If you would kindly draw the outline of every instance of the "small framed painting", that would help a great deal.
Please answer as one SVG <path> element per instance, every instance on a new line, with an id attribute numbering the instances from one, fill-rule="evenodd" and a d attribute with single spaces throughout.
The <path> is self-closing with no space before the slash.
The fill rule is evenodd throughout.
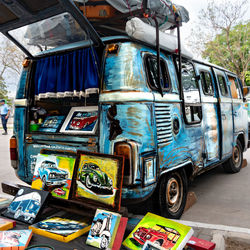
<path id="1" fill-rule="evenodd" d="M 104 206 L 115 210 L 119 211 L 120 207 L 122 186 L 123 176 L 123 157 L 103 154 L 93 153 L 82 151 L 77 151 L 77 157 L 75 167 L 74 181 L 73 190 L 73 198 L 81 200 L 87 200 L 91 203 Z"/>
<path id="2" fill-rule="evenodd" d="M 44 132 L 55 132 L 53 133 L 57 132 L 62 124 L 65 117 L 66 116 L 47 116 L 42 125 L 40 126 L 39 131 Z"/>
<path id="3" fill-rule="evenodd" d="M 3 215 L 9 218 L 21 221 L 27 223 L 32 224 L 35 220 L 45 204 L 46 201 L 49 195 L 49 192 L 44 191 L 40 190 L 36 190 L 28 187 L 21 187 L 17 193 L 15 197 L 8 207 L 3 213 Z"/>
<path id="4" fill-rule="evenodd" d="M 52 195 L 52 196 L 63 199 L 69 199 L 75 162 L 76 154 L 66 155 L 60 155 L 59 153 L 51 151 L 51 152 L 48 151 L 49 154 L 39 154 L 37 155 L 35 168 L 32 183 L 32 188 L 49 191 Z"/>
<path id="5" fill-rule="evenodd" d="M 72 107 L 63 124 L 60 130 L 61 133 L 78 134 L 93 134 L 95 133 L 98 121 L 98 107 L 96 106 L 90 106 L 88 107 Z"/>

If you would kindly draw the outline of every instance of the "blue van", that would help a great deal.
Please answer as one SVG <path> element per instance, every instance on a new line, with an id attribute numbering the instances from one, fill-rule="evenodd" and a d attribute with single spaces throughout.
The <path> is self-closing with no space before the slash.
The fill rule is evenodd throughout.
<path id="1" fill-rule="evenodd" d="M 27 57 L 23 64 L 23 69 L 17 91 L 15 103 L 14 132 L 10 142 L 12 166 L 20 179 L 30 184 L 33 176 L 32 163 L 41 150 L 46 149 L 69 151 L 81 150 L 123 156 L 125 160 L 123 182 L 122 205 L 139 202 L 152 197 L 158 202 L 160 213 L 168 218 L 179 218 L 183 212 L 187 198 L 188 180 L 216 166 L 223 165 L 226 172 L 236 173 L 241 170 L 243 159 L 243 152 L 247 150 L 248 135 L 247 114 L 247 105 L 243 96 L 242 86 L 237 75 L 226 69 L 194 59 L 187 55 L 173 52 L 158 42 L 156 46 L 127 36 L 122 30 L 124 23 L 116 19 L 108 21 L 88 20 L 71 0 L 36 1 L 26 0 L 22 2 L 1 1 L 0 12 L 4 13 L 0 25 L 0 31 L 24 51 Z M 58 124 L 57 132 L 47 132 L 30 130 L 30 124 L 39 124 L 49 116 L 64 116 L 63 124 Z M 70 122 L 79 115 L 84 118 L 96 115 L 95 126 L 78 129 L 68 129 Z"/>
<path id="2" fill-rule="evenodd" d="M 7 209 L 8 213 L 13 214 L 14 219 L 20 219 L 20 217 L 23 217 L 25 221 L 33 220 L 36 216 L 38 212 L 41 207 L 41 197 L 39 193 L 35 192 L 31 192 L 31 193 L 26 194 L 18 197 L 13 200 Z"/>

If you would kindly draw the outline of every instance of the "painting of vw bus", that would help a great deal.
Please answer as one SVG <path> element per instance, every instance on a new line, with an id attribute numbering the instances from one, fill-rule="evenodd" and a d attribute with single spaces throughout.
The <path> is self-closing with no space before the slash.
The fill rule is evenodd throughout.
<path id="1" fill-rule="evenodd" d="M 37 157 L 35 169 L 32 184 L 32 188 L 49 191 L 54 196 L 59 198 L 68 199 L 70 191 L 73 173 L 75 161 L 75 157 L 69 157 L 57 155 L 42 154 L 38 154 Z"/>
<path id="2" fill-rule="evenodd" d="M 96 131 L 96 127 L 98 119 L 98 112 L 97 107 L 72 107 L 66 119 L 63 124 L 61 129 L 60 132 L 65 133 L 69 133 L 92 134 Z"/>
<path id="3" fill-rule="evenodd" d="M 45 191 L 36 190 L 26 187 L 22 187 L 17 193 L 14 199 L 9 206 L 3 213 L 4 216 L 31 224 L 33 223 L 47 198 L 49 193 Z"/>

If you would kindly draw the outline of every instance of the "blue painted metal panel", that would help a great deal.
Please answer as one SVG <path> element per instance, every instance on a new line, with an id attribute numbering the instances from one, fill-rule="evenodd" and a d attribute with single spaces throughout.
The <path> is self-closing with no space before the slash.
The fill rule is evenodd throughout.
<path id="1" fill-rule="evenodd" d="M 212 160 L 216 159 L 217 161 L 219 158 L 219 150 L 220 152 L 219 143 L 219 124 L 218 119 L 219 119 L 218 115 L 217 104 L 213 103 L 203 103 L 202 106 L 203 119 L 202 123 L 204 134 L 204 138 L 206 147 L 207 159 L 211 161 Z"/>
<path id="2" fill-rule="evenodd" d="M 22 72 L 20 78 L 17 88 L 16 97 L 16 99 L 21 99 L 25 98 L 25 92 L 26 82 L 28 70 L 28 68 L 24 68 Z"/>
<path id="3" fill-rule="evenodd" d="M 165 141 L 159 141 L 159 134 L 158 137 L 158 145 L 159 165 L 161 172 L 177 166 L 186 162 L 191 162 L 197 167 L 202 165 L 203 160 L 202 156 L 202 152 L 204 147 L 203 142 L 203 136 L 202 129 L 201 125 L 191 126 L 185 124 L 183 120 L 181 108 L 181 104 L 162 104 L 158 103 L 155 105 L 156 113 L 156 121 L 158 111 L 162 106 L 169 115 L 169 119 L 167 116 L 164 122 L 160 124 L 160 126 L 157 125 L 157 131 L 165 126 L 165 130 L 167 131 L 168 137 L 166 137 Z M 176 134 L 173 133 L 172 122 L 173 119 L 179 119 L 180 128 L 179 132 Z"/>
<path id="4" fill-rule="evenodd" d="M 24 133 L 26 124 L 26 108 L 21 107 L 17 107 L 15 108 L 14 123 L 14 130 L 13 128 L 14 135 L 16 135 L 18 151 L 18 167 L 17 174 L 21 180 L 25 181 L 27 176 L 27 172 L 25 166 L 25 137 Z"/>
<path id="5" fill-rule="evenodd" d="M 66 143 L 60 142 L 62 143 L 55 143 L 57 142 L 50 140 L 44 141 L 40 140 L 42 141 L 37 141 L 31 144 L 27 143 L 26 142 L 25 153 L 25 157 L 24 166 L 21 166 L 22 169 L 25 169 L 26 173 L 26 174 L 25 178 L 21 178 L 24 182 L 31 183 L 32 181 L 33 175 L 36 162 L 37 156 L 40 152 L 43 149 L 47 149 L 57 151 L 55 150 L 66 151 L 72 151 L 76 152 L 77 150 L 81 150 L 91 152 L 96 152 L 97 150 L 97 144 L 93 145 L 83 146 L 81 144 L 71 143 Z M 47 139 L 45 134 L 43 139 Z"/>

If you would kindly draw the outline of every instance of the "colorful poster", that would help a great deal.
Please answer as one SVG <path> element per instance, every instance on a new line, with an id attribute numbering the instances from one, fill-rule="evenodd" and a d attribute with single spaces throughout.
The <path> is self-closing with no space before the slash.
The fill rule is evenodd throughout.
<path id="1" fill-rule="evenodd" d="M 52 196 L 64 199 L 68 199 L 69 197 L 72 180 L 74 169 L 75 162 L 75 158 L 73 157 L 60 156 L 56 155 L 39 154 L 37 157 L 32 184 L 32 188 L 34 188 L 51 192 Z"/>

